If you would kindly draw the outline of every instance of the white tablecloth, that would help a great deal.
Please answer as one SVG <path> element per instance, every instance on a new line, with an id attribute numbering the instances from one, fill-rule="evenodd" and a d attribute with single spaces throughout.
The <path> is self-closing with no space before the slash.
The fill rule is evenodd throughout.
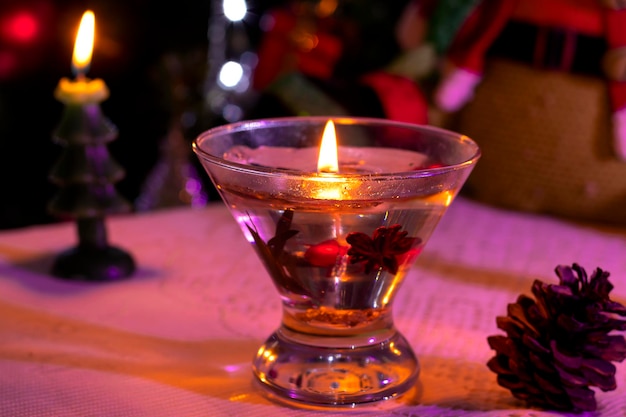
<path id="1" fill-rule="evenodd" d="M 73 222 L 0 232 L 0 416 L 257 416 L 346 415 L 335 411 L 314 412 L 287 408 L 266 400 L 253 385 L 249 363 L 261 342 L 280 324 L 279 298 L 263 268 L 224 206 L 220 202 L 208 207 L 171 209 L 107 219 L 110 242 L 133 253 L 139 269 L 131 279 L 112 283 L 67 282 L 47 275 L 54 255 L 77 242 Z M 504 211 L 459 198 L 453 203 L 399 293 L 394 306 L 396 325 L 413 345 L 423 368 L 415 394 L 395 403 L 384 403 L 357 410 L 352 415 L 541 417 L 565 414 L 528 409 L 495 383 L 495 375 L 484 365 L 493 354 L 486 341 L 488 335 L 501 333 L 495 326 L 495 316 L 506 314 L 506 306 L 522 292 L 529 293 L 534 278 L 556 284 L 555 265 L 578 262 L 590 273 L 598 266 L 611 272 L 612 298 L 626 304 L 626 231 L 580 225 L 550 218 Z M 596 393 L 600 416 L 626 416 L 626 363 L 618 364 L 618 390 Z"/>

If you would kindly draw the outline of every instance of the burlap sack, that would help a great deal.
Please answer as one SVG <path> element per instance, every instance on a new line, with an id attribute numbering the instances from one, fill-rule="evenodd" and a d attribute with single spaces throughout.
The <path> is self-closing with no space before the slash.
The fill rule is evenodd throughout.
<path id="1" fill-rule="evenodd" d="M 609 103 L 605 82 L 601 79 L 553 71 L 537 70 L 526 65 L 502 60 L 489 61 L 482 83 L 477 88 L 474 99 L 458 114 L 452 127 L 476 140 L 484 153 L 469 179 L 464 192 L 475 199 L 506 208 L 554 215 L 578 220 L 626 225 L 626 163 L 613 157 Z"/>

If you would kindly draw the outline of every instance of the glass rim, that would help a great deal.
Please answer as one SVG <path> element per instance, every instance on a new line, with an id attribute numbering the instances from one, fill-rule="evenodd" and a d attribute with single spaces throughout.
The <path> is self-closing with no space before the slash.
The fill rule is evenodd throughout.
<path id="1" fill-rule="evenodd" d="M 401 177 L 412 177 L 416 178 L 446 173 L 452 171 L 467 169 L 476 164 L 481 155 L 481 149 L 475 141 L 466 135 L 436 126 L 416 124 L 381 118 L 342 116 L 288 116 L 246 120 L 217 126 L 206 130 L 198 134 L 192 142 L 192 150 L 199 156 L 216 165 L 242 172 L 266 176 L 283 176 L 287 175 L 299 177 L 360 178 L 371 180 L 391 179 Z M 464 161 L 455 164 L 405 171 L 395 171 L 380 173 L 341 173 L 311 172 L 292 169 L 267 167 L 263 166 L 245 164 L 228 160 L 208 152 L 201 147 L 201 143 L 210 137 L 223 136 L 230 133 L 250 130 L 256 127 L 274 128 L 291 124 L 295 122 L 324 125 L 329 120 L 340 125 L 386 126 L 431 133 L 440 136 L 451 138 L 463 144 L 474 148 L 474 153 Z"/>

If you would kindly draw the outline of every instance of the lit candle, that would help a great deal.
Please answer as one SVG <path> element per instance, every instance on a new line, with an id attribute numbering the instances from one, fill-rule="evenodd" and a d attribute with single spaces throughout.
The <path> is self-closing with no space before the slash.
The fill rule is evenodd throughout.
<path id="1" fill-rule="evenodd" d="M 337 141 L 334 123 L 329 120 L 326 124 L 322 137 L 317 164 L 317 173 L 338 173 L 339 167 Z M 316 191 L 315 196 L 318 198 L 330 200 L 340 200 L 341 196 L 342 184 L 333 185 L 333 177 L 323 177 L 320 188 Z"/>
<path id="2" fill-rule="evenodd" d="M 334 125 L 331 120 L 325 127 L 321 147 L 302 147 L 260 146 L 255 148 L 239 145 L 231 147 L 223 157 L 228 160 L 239 163 L 307 173 L 316 173 L 326 178 L 332 178 L 332 174 L 379 174 L 393 172 L 406 172 L 426 168 L 428 157 L 424 154 L 415 151 L 397 148 L 388 148 L 361 146 L 344 146 L 338 145 Z"/>
<path id="3" fill-rule="evenodd" d="M 318 160 L 317 169 L 318 172 L 326 172 L 337 173 L 339 169 L 336 133 L 335 130 L 334 123 L 330 120 L 326 123 L 322 138 Z"/>
<path id="4" fill-rule="evenodd" d="M 106 145 L 117 137 L 117 129 L 102 113 L 99 103 L 108 97 L 108 89 L 101 79 L 90 80 L 85 76 L 91 61 L 95 29 L 95 20 L 92 11 L 86 11 L 83 16 L 76 38 L 72 62 L 75 80 L 61 79 L 55 91 L 55 97 L 65 105 L 61 120 L 53 134 L 53 140 L 64 148 L 62 154 L 50 173 L 50 179 L 61 188 L 58 193 L 51 201 L 48 208 L 54 216 L 76 219 L 79 244 L 61 253 L 52 266 L 53 275 L 69 279 L 82 279 L 92 281 L 107 281 L 129 277 L 135 269 L 135 263 L 131 255 L 119 248 L 108 245 L 105 221 L 105 215 L 129 212 L 132 207 L 115 189 L 113 184 L 124 177 L 124 169 L 112 159 Z"/>
<path id="5" fill-rule="evenodd" d="M 109 91 L 102 79 L 87 79 L 86 73 L 91 63 L 95 34 L 95 17 L 93 12 L 88 10 L 83 15 L 80 23 L 75 42 L 72 60 L 72 69 L 75 76 L 74 81 L 67 78 L 61 79 L 55 91 L 55 97 L 59 100 L 66 103 L 84 104 L 91 103 L 100 102 L 104 100 L 108 97 Z"/>

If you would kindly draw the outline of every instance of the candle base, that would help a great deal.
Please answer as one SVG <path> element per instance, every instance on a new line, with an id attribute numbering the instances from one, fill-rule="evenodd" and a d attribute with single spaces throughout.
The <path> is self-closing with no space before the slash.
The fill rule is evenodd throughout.
<path id="1" fill-rule="evenodd" d="M 365 338 L 361 335 L 353 337 L 323 337 L 311 338 L 282 326 L 266 342 L 259 350 L 253 364 L 254 374 L 270 399 L 296 406 L 317 408 L 334 407 L 352 408 L 383 400 L 396 399 L 415 388 L 420 370 L 419 362 L 406 339 L 398 332 L 394 330 L 391 336 L 382 341 Z"/>
<path id="2" fill-rule="evenodd" d="M 89 281 L 114 281 L 128 278 L 135 270 L 135 263 L 132 257 L 126 252 L 119 248 L 110 246 L 100 247 L 96 247 L 84 245 L 79 245 L 63 252 L 57 257 L 52 267 L 51 273 L 57 277 L 70 280 Z"/>

